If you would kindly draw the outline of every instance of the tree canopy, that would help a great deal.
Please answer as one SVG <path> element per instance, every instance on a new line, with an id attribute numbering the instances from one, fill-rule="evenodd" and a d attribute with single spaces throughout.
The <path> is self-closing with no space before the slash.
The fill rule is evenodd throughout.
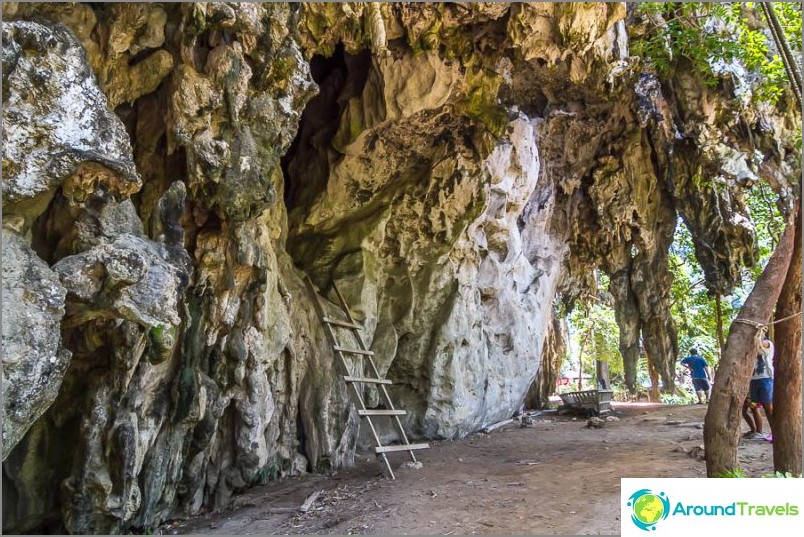
<path id="1" fill-rule="evenodd" d="M 660 73 L 668 74 L 678 67 L 682 59 L 686 59 L 694 72 L 701 76 L 710 85 L 718 85 L 718 75 L 729 69 L 740 69 L 754 74 L 753 100 L 775 104 L 783 94 L 787 83 L 783 62 L 764 25 L 757 2 L 644 2 L 637 6 L 648 26 L 648 30 L 632 41 L 632 52 L 652 64 Z M 777 2 L 773 6 L 783 27 L 786 38 L 794 51 L 801 51 L 802 31 L 801 5 L 797 3 Z"/>

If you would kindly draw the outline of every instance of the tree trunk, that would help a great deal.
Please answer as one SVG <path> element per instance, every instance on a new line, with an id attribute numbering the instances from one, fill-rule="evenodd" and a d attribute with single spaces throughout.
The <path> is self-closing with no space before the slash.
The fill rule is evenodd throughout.
<path id="1" fill-rule="evenodd" d="M 773 457 L 775 470 L 782 472 L 790 472 L 795 475 L 802 474 L 802 364 L 801 360 L 802 344 L 802 317 L 794 317 L 776 325 L 774 370 L 774 421 L 772 425 L 773 439 Z M 802 312 L 802 218 L 800 205 L 796 220 L 796 233 L 792 257 L 777 305 L 776 318 L 780 319 Z"/>
<path id="2" fill-rule="evenodd" d="M 583 340 L 581 342 L 579 356 L 579 362 L 578 385 L 578 391 L 583 391 L 583 355 L 585 346 L 590 336 L 592 329 L 590 328 L 585 335 Z"/>
<path id="3" fill-rule="evenodd" d="M 578 387 L 578 391 L 582 391 L 583 378 L 582 380 L 583 372 L 582 374 L 583 366 L 583 356 L 585 341 L 582 341 L 580 346 L 579 359 Z"/>
<path id="4" fill-rule="evenodd" d="M 649 402 L 660 402 L 659 374 L 652 359 L 650 354 L 646 354 L 648 369 L 649 374 L 651 382 L 651 387 L 649 393 Z"/>
<path id="5" fill-rule="evenodd" d="M 602 360 L 596 360 L 596 374 L 598 381 L 598 388 L 610 390 L 611 388 L 610 380 L 609 365 L 608 361 Z"/>
<path id="6" fill-rule="evenodd" d="M 756 355 L 755 336 L 758 329 L 738 320 L 743 319 L 767 324 L 778 298 L 792 257 L 795 228 L 788 223 L 777 247 L 744 304 L 739 314 L 731 326 L 716 373 L 717 380 L 705 419 L 704 440 L 708 477 L 718 476 L 729 470 L 737 468 L 737 446 L 739 441 L 742 404 L 747 394 L 750 377 Z"/>
<path id="7" fill-rule="evenodd" d="M 524 402 L 526 410 L 537 409 L 543 409 L 549 402 L 549 396 L 557 392 L 557 380 L 566 356 L 566 337 L 565 320 L 554 314 L 552 320 L 548 325 L 548 329 L 542 349 L 541 361 L 538 373 L 529 389 Z"/>

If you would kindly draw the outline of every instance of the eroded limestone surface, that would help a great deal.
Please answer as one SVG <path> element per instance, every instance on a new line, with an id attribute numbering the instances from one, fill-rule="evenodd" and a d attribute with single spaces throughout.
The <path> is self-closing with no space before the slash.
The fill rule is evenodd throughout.
<path id="1" fill-rule="evenodd" d="M 672 387 L 678 342 L 669 312 L 667 251 L 680 215 L 690 231 L 710 289 L 726 293 L 755 258 L 754 237 L 743 199 L 744 187 L 762 173 L 788 201 L 801 167 L 791 134 L 798 115 L 751 105 L 749 81 L 724 72 L 724 83 L 714 89 L 681 72 L 665 81 L 629 52 L 629 32 L 650 31 L 620 3 L 343 3 L 3 4 L 3 160 L 4 530 L 106 533 L 149 530 L 165 520 L 226 507 L 240 489 L 309 471 L 327 471 L 352 464 L 356 446 L 368 443 L 302 280 L 308 274 L 326 300 L 336 282 L 362 323 L 381 372 L 393 379 L 392 396 L 409 413 L 404 422 L 413 438 L 462 437 L 547 397 L 566 347 L 562 315 L 576 300 L 596 294 L 595 269 L 609 275 L 629 386 L 634 387 L 640 340 L 667 387 Z M 374 388 L 365 388 L 368 402 L 379 402 Z"/>

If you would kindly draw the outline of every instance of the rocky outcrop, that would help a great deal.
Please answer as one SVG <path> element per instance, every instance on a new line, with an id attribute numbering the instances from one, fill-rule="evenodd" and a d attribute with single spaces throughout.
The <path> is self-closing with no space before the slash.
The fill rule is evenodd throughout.
<path id="1" fill-rule="evenodd" d="M 551 321 L 553 298 L 565 271 L 567 233 L 556 210 L 559 176 L 541 172 L 538 139 L 545 134 L 544 121 L 521 114 L 512 123 L 495 96 L 500 92 L 513 101 L 524 92 L 515 62 L 526 65 L 524 76 L 548 78 L 546 60 L 568 69 L 575 56 L 590 53 L 588 60 L 607 64 L 621 55 L 612 44 L 624 38 L 619 7 L 615 6 L 605 24 L 587 24 L 601 13 L 571 10 L 571 21 L 562 9 L 521 6 L 509 12 L 498 5 L 486 4 L 471 7 L 435 5 L 415 10 L 403 4 L 384 7 L 389 54 L 371 59 L 351 52 L 366 39 L 366 26 L 343 24 L 344 11 L 331 7 L 305 6 L 317 25 L 302 34 L 318 49 L 336 57 L 317 80 L 322 90 L 306 110 L 298 142 L 287 157 L 292 257 L 323 286 L 334 279 L 376 331 L 372 344 L 389 363 L 382 364 L 399 383 L 393 394 L 416 412 L 410 425 L 429 435 L 459 437 L 517 411 L 539 369 L 545 332 Z M 550 51 L 525 39 L 526 28 L 537 24 L 549 28 Z M 461 26 L 471 20 L 486 24 L 475 43 L 467 42 Z M 580 72 L 592 67 L 575 62 L 574 71 L 580 82 L 598 83 Z M 322 114 L 340 107 L 339 123 L 323 119 Z M 506 32 L 516 48 L 534 47 L 509 56 Z M 393 36 L 405 36 L 408 46 L 395 45 Z M 328 26 L 338 37 L 314 29 Z M 560 48 L 561 35 L 575 36 Z M 345 44 L 341 52 L 330 45 L 340 40 Z M 562 100 L 556 98 L 553 107 L 562 109 Z M 545 91 L 562 91 L 545 83 Z"/>
<path id="2" fill-rule="evenodd" d="M 624 4 L 210 3 L 178 4 L 4 4 L 4 291 L 21 305 L 3 313 L 4 362 L 4 529 L 104 534 L 152 528 L 164 520 L 227 507 L 233 494 L 247 487 L 307 471 L 324 471 L 352 464 L 356 446 L 367 442 L 302 280 L 308 275 L 326 300 L 335 282 L 360 319 L 381 371 L 394 380 L 391 397 L 409 412 L 404 424 L 412 436 L 459 438 L 516 412 L 529 394 L 543 402 L 553 385 L 565 350 L 559 314 L 597 291 L 595 268 L 609 274 L 628 382 L 633 387 L 641 342 L 669 388 L 678 345 L 669 307 L 667 253 L 680 213 L 689 227 L 711 289 L 723 291 L 736 283 L 740 267 L 753 262 L 753 236 L 740 190 L 758 174 L 750 139 L 765 156 L 760 168 L 782 193 L 795 191 L 786 175 L 801 167 L 793 152 L 790 119 L 722 97 L 730 87 L 710 88 L 683 74 L 663 81 L 630 54 Z M 365 399 L 376 404 L 378 394 L 367 387 Z"/>
<path id="3" fill-rule="evenodd" d="M 51 28 L 34 22 L 17 21 L 3 24 L 3 95 L 4 111 L 3 132 L 4 140 L 3 183 L 4 215 L 21 215 L 29 221 L 43 212 L 59 186 L 66 197 L 78 201 L 101 184 L 110 194 L 125 197 L 139 189 L 140 182 L 130 157 L 130 141 L 119 120 L 106 106 L 106 98 L 95 83 L 84 53 L 74 36 L 64 27 Z"/>
<path id="4" fill-rule="evenodd" d="M 95 84 L 88 63 L 114 104 L 122 102 L 113 62 L 164 44 L 151 29 L 163 19 L 158 6 L 142 5 L 103 7 L 96 13 L 110 33 L 84 32 L 88 6 L 40 6 L 36 18 L 67 24 L 83 41 L 88 57 L 64 27 L 37 22 L 38 40 L 15 46 L 17 34 L 6 30 L 7 50 L 26 52 L 54 73 L 29 116 L 3 116 L 6 133 L 18 129 L 15 120 L 37 124 L 57 118 L 62 94 L 82 91 L 95 102 L 79 101 L 86 116 L 65 113 L 53 127 L 71 133 L 83 125 L 85 144 L 116 141 L 106 130 L 117 129 L 126 144 L 76 154 L 89 162 L 68 163 L 62 176 L 40 170 L 30 174 L 39 195 L 49 197 L 34 210 L 9 208 L 10 225 L 22 233 L 30 228 L 31 246 L 61 282 L 67 303 L 56 322 L 73 357 L 60 388 L 55 372 L 46 399 L 26 409 L 30 421 L 54 402 L 5 460 L 5 527 L 23 531 L 48 528 L 79 533 L 115 533 L 131 527 L 153 527 L 166 517 L 226 504 L 233 491 L 286 475 L 350 464 L 358 425 L 342 385 L 336 382 L 317 321 L 311 317 L 307 295 L 281 246 L 285 233 L 279 158 L 292 140 L 303 104 L 314 88 L 295 42 L 289 36 L 291 11 L 287 5 L 242 5 L 232 10 L 220 4 L 172 6 L 164 14 L 188 28 L 155 54 L 168 54 L 176 64 L 169 83 L 161 84 L 130 78 L 148 87 L 126 87 L 127 95 L 145 95 L 112 111 Z M 4 166 L 20 167 L 27 153 L 12 149 L 5 153 Z M 22 86 L 10 84 L 3 103 L 25 102 Z M 3 5 L 13 16 L 32 16 L 29 6 Z M 58 66 L 75 56 L 80 68 L 64 70 Z M 146 185 L 139 193 L 140 175 L 125 176 L 135 163 Z M 46 52 L 52 41 L 63 57 L 50 58 Z M 44 148 L 70 154 L 54 141 Z M 115 188 L 122 179 L 132 179 L 130 189 Z M 137 37 L 119 35 L 132 24 Z M 3 29 L 31 24 L 16 21 Z"/>
<path id="5" fill-rule="evenodd" d="M 54 401 L 71 357 L 71 352 L 61 347 L 60 323 L 64 313 L 64 301 L 66 293 L 57 276 L 30 248 L 23 239 L 13 232 L 3 228 L 3 313 L 3 420 L 2 435 L 4 460 L 31 426 Z"/>
<path id="6" fill-rule="evenodd" d="M 3 24 L 3 125 L 4 145 L 3 166 L 4 278 L 3 342 L 4 352 L 4 460 L 32 424 L 54 402 L 72 354 L 61 346 L 60 327 L 65 311 L 65 290 L 56 273 L 32 250 L 29 242 L 24 239 L 36 218 L 46 211 L 57 190 L 69 203 L 80 204 L 92 191 L 101 190 L 108 196 L 127 196 L 141 184 L 130 155 L 130 143 L 122 123 L 105 105 L 105 97 L 94 82 L 82 50 L 70 32 L 63 28 L 51 28 L 35 22 L 19 21 Z"/>
<path id="7" fill-rule="evenodd" d="M 545 324 L 549 322 L 553 296 L 560 273 L 560 244 L 549 243 L 550 205 L 523 215 L 523 209 L 535 194 L 537 198 L 552 186 L 538 184 L 540 160 L 535 150 L 533 122 L 522 116 L 510 124 L 509 142 L 494 149 L 483 161 L 471 148 L 448 136 L 447 129 L 466 129 L 471 136 L 471 126 L 446 122 L 434 114 L 416 114 L 409 119 L 360 136 L 361 142 L 374 145 L 372 160 L 360 156 L 367 153 L 351 147 L 339 160 L 319 167 L 331 169 L 327 189 L 313 201 L 292 242 L 291 254 L 320 281 L 335 280 L 368 325 L 372 347 L 380 357 L 379 367 L 397 381 L 392 394 L 406 408 L 414 409 L 412 428 L 431 436 L 459 437 L 504 417 L 518 408 L 537 371 Z M 542 236 L 542 244 L 527 249 L 516 219 L 525 218 L 523 226 Z"/>
<path id="8" fill-rule="evenodd" d="M 178 306 L 187 283 L 189 260 L 183 249 L 183 233 L 158 235 L 156 242 L 147 240 L 133 204 L 126 199 L 141 186 L 124 125 L 110 109 L 95 81 L 83 51 L 69 31 L 62 27 L 22 21 L 4 24 L 4 105 L 9 104 L 2 124 L 8 140 L 4 155 L 4 226 L 15 231 L 4 230 L 4 283 L 7 299 L 19 298 L 4 308 L 4 469 L 18 499 L 6 521 L 22 530 L 35 527 L 52 517 L 57 504 L 63 505 L 65 527 L 71 531 L 120 531 L 120 526 L 106 523 L 107 515 L 98 513 L 100 504 L 122 513 L 133 513 L 138 507 L 139 489 L 129 483 L 138 477 L 121 454 L 137 448 L 131 444 L 137 436 L 129 420 L 109 420 L 121 411 L 119 398 L 129 386 L 142 355 L 159 364 L 175 349 L 175 332 L 180 323 Z M 184 185 L 177 183 L 178 214 L 168 198 L 154 214 L 155 227 L 168 231 L 175 228 L 184 203 Z M 65 446 L 51 441 L 67 437 L 76 451 L 75 466 L 63 460 Z M 60 463 L 55 482 L 41 482 L 51 462 Z M 60 484 L 76 493 L 60 498 L 53 491 Z M 43 414 L 33 431 L 21 440 L 22 434 Z M 29 448 L 44 456 L 31 458 Z M 72 489 L 77 480 L 82 490 Z M 30 245 L 21 235 L 31 236 Z M 42 258 L 54 263 L 50 268 Z M 105 435 L 107 425 L 113 434 Z"/>

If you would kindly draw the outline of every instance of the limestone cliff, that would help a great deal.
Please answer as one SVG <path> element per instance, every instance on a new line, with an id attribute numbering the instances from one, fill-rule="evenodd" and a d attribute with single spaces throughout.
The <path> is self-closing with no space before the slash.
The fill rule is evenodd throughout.
<path id="1" fill-rule="evenodd" d="M 783 195 L 793 192 L 801 163 L 790 136 L 798 117 L 733 98 L 735 83 L 727 74 L 715 89 L 684 73 L 662 80 L 629 51 L 629 33 L 640 21 L 620 3 L 480 4 L 359 3 L 3 4 L 3 473 L 3 528 L 9 531 L 108 533 L 151 528 L 167 519 L 225 507 L 234 492 L 281 477 L 349 465 L 364 437 L 302 280 L 308 274 L 325 299 L 336 282 L 362 322 L 381 370 L 395 381 L 391 396 L 409 411 L 405 424 L 414 437 L 461 437 L 514 413 L 528 397 L 544 400 L 564 349 L 562 324 L 554 313 L 594 290 L 594 267 L 610 275 L 628 381 L 633 388 L 640 339 L 669 387 L 678 346 L 669 310 L 667 252 L 680 216 L 689 227 L 710 288 L 725 292 L 754 260 L 754 236 L 743 200 L 743 187 L 763 172 Z"/>

